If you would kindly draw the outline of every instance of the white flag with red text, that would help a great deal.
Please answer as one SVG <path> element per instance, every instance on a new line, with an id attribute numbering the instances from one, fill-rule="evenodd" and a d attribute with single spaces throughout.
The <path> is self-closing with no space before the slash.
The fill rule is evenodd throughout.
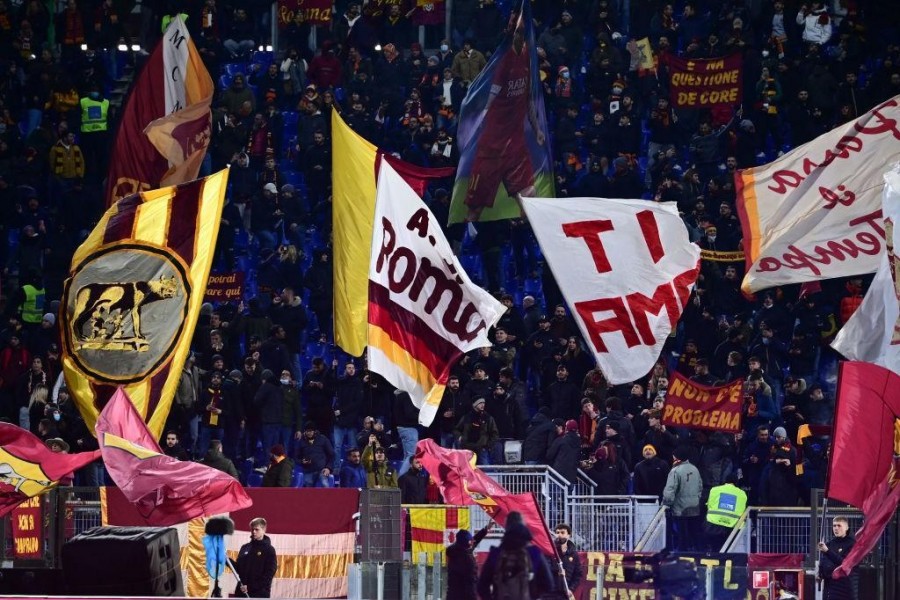
<path id="1" fill-rule="evenodd" d="M 689 299 L 699 272 L 700 248 L 689 241 L 688 230 L 678 214 L 675 203 L 656 203 L 640 200 L 577 198 L 560 199 L 522 198 L 524 209 L 559 286 L 588 345 L 593 352 L 604 375 L 612 385 L 631 382 L 649 372 L 660 354 L 664 342 L 677 323 Z"/>
<path id="2" fill-rule="evenodd" d="M 472 282 L 458 261 L 437 220 L 417 194 L 386 161 L 381 161 L 377 186 L 372 252 L 369 270 L 368 349 L 368 367 L 381 375 L 396 387 L 409 393 L 419 411 L 419 422 L 426 426 L 431 424 L 439 406 L 451 367 L 463 354 L 480 347 L 489 346 L 488 330 L 495 325 L 506 308 L 492 296 Z"/>
<path id="3" fill-rule="evenodd" d="M 797 148 L 770 164 L 741 171 L 736 177 L 737 207 L 743 230 L 743 243 L 748 268 L 742 286 L 749 293 L 779 285 L 812 281 L 875 272 L 878 267 L 885 237 L 881 214 L 882 174 L 900 159 L 900 96 L 896 96 L 861 116 Z"/>
<path id="4" fill-rule="evenodd" d="M 848 359 L 873 363 L 889 369 L 900 375 L 900 261 L 896 255 L 900 244 L 900 171 L 896 169 L 884 175 L 883 211 L 887 244 L 886 250 L 882 253 L 877 273 L 862 303 L 838 334 L 831 346 Z"/>

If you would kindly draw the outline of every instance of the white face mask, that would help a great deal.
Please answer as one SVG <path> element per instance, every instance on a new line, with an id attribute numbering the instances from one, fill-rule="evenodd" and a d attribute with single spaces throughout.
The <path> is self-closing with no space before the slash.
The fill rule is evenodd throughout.
<path id="1" fill-rule="evenodd" d="M 446 52 L 449 50 L 449 46 L 445 44 L 444 44 L 440 46 L 440 51 L 442 52 Z"/>
<path id="2" fill-rule="evenodd" d="M 290 384 L 290 379 L 288 378 L 281 378 L 280 380 L 281 384 L 286 385 Z"/>

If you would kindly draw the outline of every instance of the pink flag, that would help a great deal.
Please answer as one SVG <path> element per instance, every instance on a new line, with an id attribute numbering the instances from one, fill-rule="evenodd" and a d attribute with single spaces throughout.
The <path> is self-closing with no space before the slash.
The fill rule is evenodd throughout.
<path id="1" fill-rule="evenodd" d="M 198 463 L 181 461 L 163 454 L 157 442 L 138 413 L 124 389 L 119 387 L 99 416 L 96 427 L 97 437 L 105 464 L 113 480 L 150 526 L 166 526 L 182 523 L 194 518 L 226 513 L 248 507 L 253 503 L 239 482 L 228 474 Z"/>

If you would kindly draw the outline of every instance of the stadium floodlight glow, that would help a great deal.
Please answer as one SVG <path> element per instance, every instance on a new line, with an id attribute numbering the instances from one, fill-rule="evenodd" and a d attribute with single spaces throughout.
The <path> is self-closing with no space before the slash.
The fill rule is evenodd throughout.
<path id="1" fill-rule="evenodd" d="M 82 44 L 81 43 L 80 48 L 83 51 L 87 51 L 88 49 L 88 45 L 86 44 Z"/>
<path id="2" fill-rule="evenodd" d="M 131 50 L 134 52 L 138 52 L 141 50 L 141 46 L 138 44 L 134 44 L 131 46 Z"/>
<path id="3" fill-rule="evenodd" d="M 380 44 L 376 44 L 374 48 L 375 51 L 378 52 L 382 50 L 382 46 Z"/>
<path id="4" fill-rule="evenodd" d="M 124 44 L 119 44 L 117 47 L 118 51 L 125 52 L 129 51 L 128 50 L 128 46 L 127 45 L 123 43 Z"/>

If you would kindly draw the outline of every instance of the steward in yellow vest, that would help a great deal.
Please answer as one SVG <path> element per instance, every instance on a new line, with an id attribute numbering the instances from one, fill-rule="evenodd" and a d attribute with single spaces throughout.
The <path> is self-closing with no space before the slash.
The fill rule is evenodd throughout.
<path id="1" fill-rule="evenodd" d="M 105 173 L 108 162 L 109 131 L 109 113 L 110 103 L 108 99 L 104 98 L 99 86 L 93 85 L 90 90 L 88 96 L 81 98 L 79 102 L 81 112 L 80 139 L 80 145 L 85 157 L 85 179 L 92 181 L 100 181 Z"/>

